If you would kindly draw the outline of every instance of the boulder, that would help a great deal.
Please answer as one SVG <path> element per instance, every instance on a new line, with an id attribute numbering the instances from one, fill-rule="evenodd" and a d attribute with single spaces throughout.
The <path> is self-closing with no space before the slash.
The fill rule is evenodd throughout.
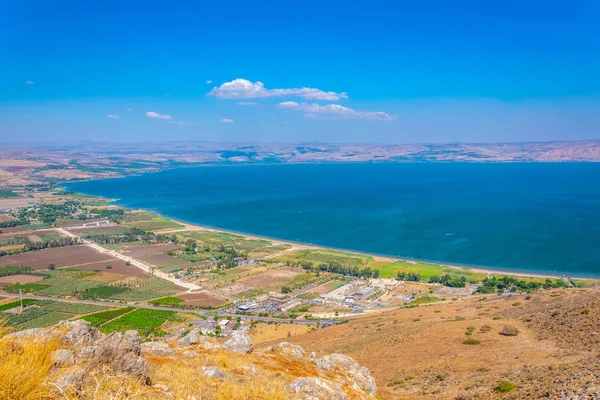
<path id="1" fill-rule="evenodd" d="M 226 376 L 224 372 L 218 368 L 213 366 L 202 366 L 200 370 L 206 377 L 213 378 L 225 378 L 225 375 Z"/>
<path id="2" fill-rule="evenodd" d="M 159 342 L 153 341 L 155 342 L 146 342 L 141 344 L 141 351 L 144 353 L 149 353 L 155 356 L 162 357 L 176 357 L 176 352 L 172 349 L 170 347 L 167 343 L 163 342 Z"/>
<path id="3" fill-rule="evenodd" d="M 74 353 L 70 350 L 64 349 L 60 349 L 53 352 L 51 357 L 53 362 L 56 367 L 61 368 L 73 366 L 75 363 L 75 357 Z"/>
<path id="4" fill-rule="evenodd" d="M 200 328 L 194 328 L 185 336 L 179 339 L 177 343 L 179 347 L 186 347 L 197 343 L 200 341 L 201 335 Z"/>
<path id="5" fill-rule="evenodd" d="M 201 356 L 200 354 L 194 351 L 186 351 L 182 353 L 183 357 L 190 358 L 197 358 Z"/>
<path id="6" fill-rule="evenodd" d="M 91 323 L 83 320 L 77 320 L 75 321 L 63 321 L 56 327 L 66 327 L 70 329 L 65 336 L 66 340 L 73 345 L 78 346 L 86 346 L 94 342 L 101 334 L 93 327 Z"/>
<path id="7" fill-rule="evenodd" d="M 319 400 L 323 399 L 334 400 L 345 400 L 349 398 L 344 392 L 340 385 L 321 378 L 311 377 L 301 377 L 303 378 L 298 378 L 286 387 L 286 391 L 296 395 L 298 399 L 307 400 Z"/>
<path id="8" fill-rule="evenodd" d="M 251 352 L 253 347 L 250 339 L 245 331 L 236 330 L 232 332 L 232 337 L 222 345 L 222 348 L 229 351 L 243 354 Z"/>
<path id="9" fill-rule="evenodd" d="M 118 370 L 129 373 L 136 376 L 147 376 L 147 363 L 144 358 L 139 356 L 132 353 L 127 353 L 119 360 L 115 360 L 116 362 L 112 364 Z"/>
<path id="10" fill-rule="evenodd" d="M 55 380 L 54 385 L 63 393 L 76 393 L 80 392 L 83 386 L 85 373 L 84 369 L 80 367 L 72 367 L 59 375 Z"/>
<path id="11" fill-rule="evenodd" d="M 302 360 L 305 358 L 306 354 L 303 348 L 297 345 L 287 342 L 282 342 L 272 348 L 272 351 L 277 354 L 284 356 L 292 360 Z"/>
<path id="12" fill-rule="evenodd" d="M 212 350 L 217 349 L 221 347 L 217 342 L 210 338 L 205 336 L 201 336 L 201 340 L 199 341 L 199 345 L 203 348 L 208 350 Z"/>

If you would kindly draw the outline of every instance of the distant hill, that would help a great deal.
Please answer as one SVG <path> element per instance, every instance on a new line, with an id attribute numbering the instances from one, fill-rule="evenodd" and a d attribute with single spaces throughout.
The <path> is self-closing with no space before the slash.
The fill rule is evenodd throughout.
<path id="1" fill-rule="evenodd" d="M 258 164 L 336 162 L 600 162 L 600 140 L 581 141 L 532 142 L 522 143 L 459 143 L 437 144 L 345 144 L 323 143 L 229 143 L 195 142 L 143 143 L 128 144 L 112 143 L 26 144 L 10 144 L 0 145 L 0 189 L 73 180 L 97 179 L 122 176 L 190 165 L 241 164 L 249 163 Z"/>

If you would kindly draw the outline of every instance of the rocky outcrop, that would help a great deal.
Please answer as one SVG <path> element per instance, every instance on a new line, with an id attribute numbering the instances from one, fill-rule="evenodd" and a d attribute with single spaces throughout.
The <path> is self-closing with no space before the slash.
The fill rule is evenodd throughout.
<path id="1" fill-rule="evenodd" d="M 315 363 L 319 371 L 327 373 L 335 373 L 344 376 L 351 385 L 357 390 L 363 391 L 369 394 L 376 394 L 377 390 L 377 386 L 375 381 L 366 367 L 362 367 L 350 357 L 342 354 L 330 354 L 317 359 Z"/>
<path id="2" fill-rule="evenodd" d="M 293 360 L 298 360 L 296 361 L 302 360 L 307 356 L 303 348 L 297 345 L 287 342 L 283 342 L 279 344 L 272 347 L 272 351 L 277 354 L 279 354 Z"/>
<path id="3" fill-rule="evenodd" d="M 74 321 L 64 321 L 57 325 L 57 328 L 66 328 L 70 330 L 65 334 L 65 339 L 74 346 L 86 346 L 92 343 L 102 335 L 94 328 L 90 322 L 79 320 Z"/>
<path id="4" fill-rule="evenodd" d="M 81 391 L 84 382 L 85 374 L 85 369 L 76 366 L 69 369 L 62 371 L 56 378 L 53 383 L 56 388 L 62 393 L 73 392 L 77 393 Z"/>
<path id="5" fill-rule="evenodd" d="M 240 331 L 233 331 L 231 338 L 223 344 L 222 348 L 226 350 L 242 354 L 251 352 L 253 348 L 251 341 L 245 331 L 238 330 Z"/>
<path id="6" fill-rule="evenodd" d="M 158 342 L 155 341 L 151 342 L 146 342 L 141 344 L 141 349 L 142 353 L 146 353 L 153 356 L 164 357 L 170 357 L 175 358 L 176 354 L 175 350 L 171 349 L 167 343 L 163 342 Z"/>
<path id="7" fill-rule="evenodd" d="M 301 377 L 303 378 L 298 378 L 285 388 L 287 391 L 296 395 L 298 399 L 307 400 L 319 400 L 323 399 L 334 400 L 345 400 L 349 398 L 347 394 L 343 390 L 341 386 L 325 379 L 313 377 Z"/>
<path id="8" fill-rule="evenodd" d="M 145 359 L 140 356 L 141 350 L 140 337 L 137 331 L 130 330 L 122 334 L 118 332 L 114 332 L 106 336 L 102 335 L 89 346 L 82 347 L 77 358 L 92 363 L 110 365 L 115 371 L 126 372 L 138 376 L 145 376 L 147 372 L 147 364 Z"/>
<path id="9" fill-rule="evenodd" d="M 375 383 L 368 370 L 362 367 L 351 358 L 340 354 L 327 355 L 319 358 L 313 352 L 309 358 L 303 348 L 292 343 L 284 342 L 269 348 L 261 349 L 251 356 L 245 355 L 253 350 L 251 340 L 244 330 L 235 331 L 221 347 L 214 338 L 202 335 L 199 329 L 194 329 L 185 336 L 169 343 L 161 340 L 142 343 L 138 331 L 116 332 L 105 335 L 99 332 L 90 324 L 84 321 L 68 321 L 51 328 L 25 331 L 11 335 L 13 339 L 30 341 L 51 338 L 62 346 L 51 354 L 52 367 L 47 380 L 63 397 L 86 398 L 91 387 L 97 390 L 99 379 L 129 380 L 142 398 L 177 398 L 188 389 L 187 383 L 169 379 L 170 372 L 186 370 L 195 378 L 200 374 L 207 378 L 199 381 L 205 385 L 204 390 L 214 391 L 221 387 L 246 386 L 265 381 L 263 374 L 271 374 L 277 391 L 287 390 L 290 399 L 316 400 L 327 399 L 337 400 L 356 399 L 373 400 L 377 389 Z M 290 370 L 303 371 L 302 375 L 290 374 Z M 22 342 L 12 342 L 16 348 L 22 348 Z M 153 375 L 160 366 L 164 368 L 162 373 Z M 199 396 L 209 399 L 211 395 L 203 392 Z M 171 358 L 168 364 L 158 358 Z M 274 369 L 278 371 L 276 375 L 272 375 Z"/>
<path id="10" fill-rule="evenodd" d="M 52 355 L 52 360 L 55 366 L 59 368 L 69 367 L 75 364 L 75 355 L 72 350 L 64 349 L 60 349 L 55 351 Z"/>
<path id="11" fill-rule="evenodd" d="M 212 366 L 203 366 L 202 368 L 201 366 L 201 371 L 204 376 L 211 378 L 225 378 L 226 374 L 220 369 L 216 367 Z"/>

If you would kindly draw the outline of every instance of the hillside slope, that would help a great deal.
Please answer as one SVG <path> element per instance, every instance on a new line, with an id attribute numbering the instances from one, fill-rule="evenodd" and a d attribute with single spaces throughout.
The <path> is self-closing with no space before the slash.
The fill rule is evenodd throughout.
<path id="1" fill-rule="evenodd" d="M 8 334 L 0 340 L 0 398 L 5 399 L 173 399 L 333 399 L 337 400 L 356 399 L 374 399 L 377 388 L 369 372 L 347 356 L 335 354 L 318 357 L 314 354 L 308 355 L 298 346 L 286 343 L 254 350 L 245 331 L 237 331 L 222 345 L 194 329 L 178 340 L 140 343 L 140 335 L 135 331 L 102 335 L 86 321 L 66 321 L 47 329 L 35 329 Z"/>
<path id="2" fill-rule="evenodd" d="M 600 399 L 600 289 L 564 290 L 542 291 L 530 296 L 512 296 L 508 298 L 482 298 L 464 302 L 451 302 L 384 313 L 353 320 L 346 324 L 293 337 L 289 340 L 311 351 L 322 352 L 340 352 L 351 356 L 371 370 L 380 389 L 380 397 L 387 399 L 481 399 L 496 398 L 527 399 L 541 398 L 554 399 Z"/>

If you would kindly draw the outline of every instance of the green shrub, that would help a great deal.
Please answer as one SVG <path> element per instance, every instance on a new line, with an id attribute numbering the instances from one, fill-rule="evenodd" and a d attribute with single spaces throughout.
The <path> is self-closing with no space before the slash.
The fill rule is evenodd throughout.
<path id="1" fill-rule="evenodd" d="M 495 392 L 502 393 L 507 393 L 517 388 L 517 386 L 511 382 L 507 380 L 501 380 L 498 384 L 494 389 Z"/>
<path id="2" fill-rule="evenodd" d="M 479 340 L 473 339 L 468 339 L 462 342 L 464 343 L 462 344 L 467 345 L 479 345 L 481 342 Z"/>

